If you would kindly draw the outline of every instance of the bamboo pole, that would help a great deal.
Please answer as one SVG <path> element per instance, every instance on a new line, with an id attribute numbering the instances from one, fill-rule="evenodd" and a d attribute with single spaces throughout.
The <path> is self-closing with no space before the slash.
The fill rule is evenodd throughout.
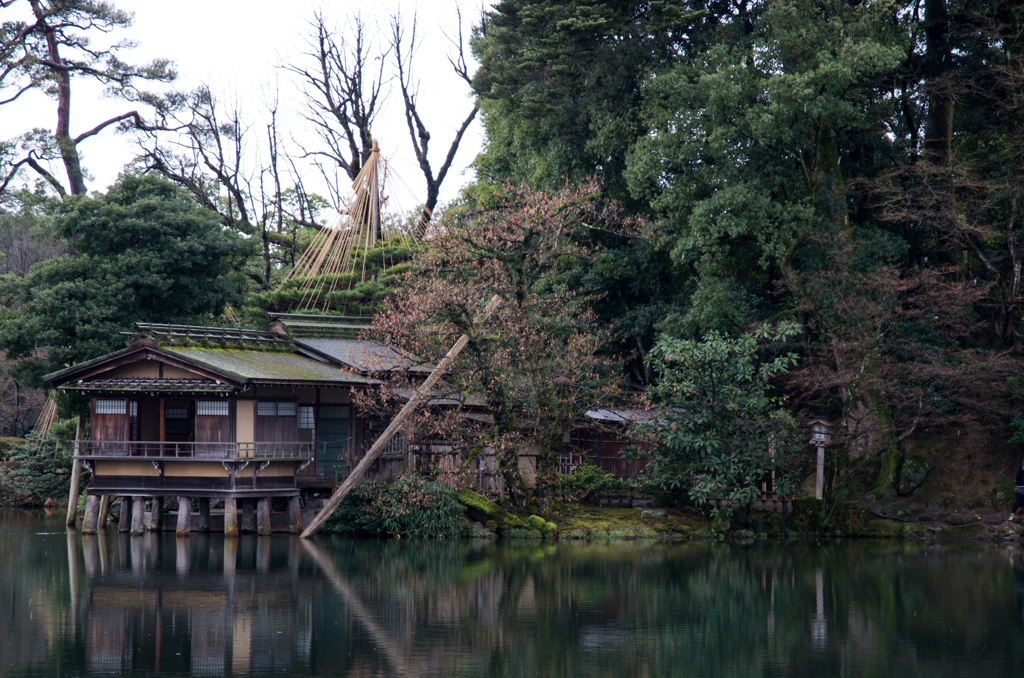
<path id="1" fill-rule="evenodd" d="M 352 489 L 382 452 L 389 442 L 415 410 L 429 395 L 433 387 L 470 340 L 469 332 L 463 334 L 434 370 L 420 386 L 412 397 L 345 480 L 335 491 L 330 499 L 301 534 L 301 538 L 306 539 L 316 534 L 321 528 L 331 514 Z M 501 304 L 501 298 L 496 294 L 473 322 L 474 327 L 487 320 Z"/>

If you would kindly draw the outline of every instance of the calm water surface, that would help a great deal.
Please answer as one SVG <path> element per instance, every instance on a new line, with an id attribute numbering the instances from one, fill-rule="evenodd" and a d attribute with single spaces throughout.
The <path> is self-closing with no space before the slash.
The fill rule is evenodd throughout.
<path id="1" fill-rule="evenodd" d="M 365 541 L 326 537 L 307 544 L 288 536 L 226 540 L 217 535 L 178 539 L 171 533 L 132 538 L 112 532 L 88 538 L 64 531 L 60 518 L 19 513 L 0 515 L 0 676 L 182 675 L 419 676 L 1012 676 L 1024 671 L 1024 564 L 1019 547 L 858 541 L 827 545 L 801 543 L 734 546 L 690 542 L 678 545 L 633 543 L 607 545 Z"/>

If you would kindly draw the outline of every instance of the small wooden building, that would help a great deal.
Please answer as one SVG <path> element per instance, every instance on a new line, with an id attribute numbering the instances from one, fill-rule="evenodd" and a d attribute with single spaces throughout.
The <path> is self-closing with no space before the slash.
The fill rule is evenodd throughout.
<path id="1" fill-rule="evenodd" d="M 47 375 L 46 380 L 63 392 L 82 394 L 90 399 L 90 430 L 88 438 L 71 443 L 74 458 L 92 471 L 84 530 L 94 530 L 99 496 L 133 497 L 140 510 L 147 498 L 152 498 L 154 523 L 164 497 L 200 498 L 200 513 L 212 498 L 225 500 L 225 507 L 236 506 L 239 499 L 261 501 L 260 527 L 269 520 L 269 500 L 278 497 L 290 499 L 297 516 L 299 492 L 334 488 L 380 424 L 362 419 L 352 406 L 352 391 L 380 383 L 370 374 L 400 368 L 418 370 L 409 357 L 387 346 L 358 339 L 359 319 L 318 316 L 277 314 L 266 331 L 139 323 L 127 349 Z M 179 530 L 188 531 L 188 519 L 179 519 Z M 138 515 L 132 529 L 143 529 Z M 225 516 L 226 532 L 234 518 Z"/>

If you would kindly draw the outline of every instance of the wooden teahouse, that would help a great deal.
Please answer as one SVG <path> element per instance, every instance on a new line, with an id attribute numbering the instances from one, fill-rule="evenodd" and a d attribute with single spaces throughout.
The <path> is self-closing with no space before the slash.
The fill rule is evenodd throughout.
<path id="1" fill-rule="evenodd" d="M 208 523 L 210 500 L 224 500 L 226 533 L 237 532 L 236 511 L 241 501 L 243 531 L 252 524 L 252 504 L 258 501 L 257 530 L 269 531 L 270 500 L 283 497 L 289 501 L 292 531 L 301 529 L 300 494 L 332 489 L 382 423 L 364 420 L 352 406 L 352 391 L 380 383 L 370 374 L 400 368 L 418 370 L 409 357 L 385 345 L 357 338 L 365 319 L 328 316 L 274 314 L 267 331 L 138 323 L 128 348 L 48 375 L 45 379 L 62 392 L 82 394 L 90 399 L 90 429 L 88 439 L 71 442 L 73 457 L 92 472 L 83 531 L 95 532 L 104 497 L 134 498 L 131 530 L 142 532 L 144 502 L 152 500 L 151 528 L 161 528 L 163 497 L 179 497 L 179 504 L 188 507 L 192 498 L 199 499 L 200 526 Z M 190 528 L 190 511 L 179 512 L 178 530 L 185 534 Z"/>

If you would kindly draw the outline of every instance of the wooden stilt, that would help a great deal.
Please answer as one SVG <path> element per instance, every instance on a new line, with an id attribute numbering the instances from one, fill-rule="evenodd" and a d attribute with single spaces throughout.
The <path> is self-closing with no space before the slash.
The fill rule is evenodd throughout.
<path id="1" fill-rule="evenodd" d="M 258 500 L 257 507 L 257 530 L 259 535 L 265 536 L 269 536 L 271 532 L 270 518 L 271 498 L 265 497 Z"/>
<path id="2" fill-rule="evenodd" d="M 176 533 L 179 536 L 189 536 L 190 532 L 191 514 L 191 509 L 189 497 L 179 497 L 179 503 Z"/>
<path id="3" fill-rule="evenodd" d="M 471 339 L 467 333 L 462 335 L 434 370 L 420 386 L 416 392 L 345 480 L 335 491 L 331 498 L 313 519 L 310 524 L 301 534 L 301 538 L 308 538 L 316 534 L 344 498 L 361 478 L 416 409 L 428 396 L 433 387 Z M 496 294 L 473 322 L 474 327 L 486 320 L 501 304 L 501 298 Z"/>
<path id="4" fill-rule="evenodd" d="M 95 534 L 97 529 L 97 522 L 100 499 L 97 495 L 89 495 L 87 499 L 85 510 L 85 516 L 82 529 L 82 534 Z"/>
<path id="5" fill-rule="evenodd" d="M 133 499 L 133 507 L 130 533 L 134 536 L 140 536 L 144 533 L 145 527 L 145 497 L 136 495 Z"/>
<path id="6" fill-rule="evenodd" d="M 111 495 L 103 495 L 101 498 L 99 509 L 97 524 L 98 529 L 102 530 L 106 528 L 109 516 L 109 511 L 113 498 Z"/>
<path id="7" fill-rule="evenodd" d="M 125 496 L 120 497 L 121 503 L 118 530 L 119 533 L 129 533 L 131 526 L 132 504 L 131 497 Z"/>
<path id="8" fill-rule="evenodd" d="M 198 503 L 199 505 L 199 518 L 197 531 L 201 533 L 206 533 L 210 532 L 210 498 L 200 498 Z"/>
<path id="9" fill-rule="evenodd" d="M 254 510 L 255 508 L 253 499 L 241 499 L 241 509 L 240 532 L 244 534 L 250 534 L 256 532 Z"/>
<path id="10" fill-rule="evenodd" d="M 150 524 L 150 531 L 159 534 L 163 529 L 163 508 L 164 497 L 152 497 L 152 504 Z"/>
<path id="11" fill-rule="evenodd" d="M 228 538 L 238 537 L 237 500 L 232 497 L 224 498 L 224 536 Z M 225 569 L 227 569 L 226 559 L 225 561 Z M 225 559 L 228 557 L 225 554 Z"/>
<path id="12" fill-rule="evenodd" d="M 292 534 L 299 534 L 302 530 L 302 520 L 300 500 L 299 497 L 291 497 L 289 500 L 289 532 Z"/>

